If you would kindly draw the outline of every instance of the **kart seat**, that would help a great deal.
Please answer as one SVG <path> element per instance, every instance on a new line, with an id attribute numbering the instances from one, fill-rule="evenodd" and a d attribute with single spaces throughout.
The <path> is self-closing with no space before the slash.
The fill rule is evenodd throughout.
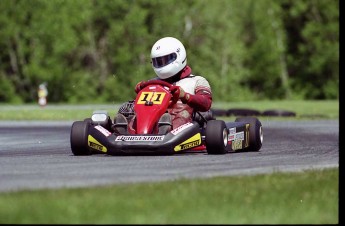
<path id="1" fill-rule="evenodd" d="M 201 112 L 194 112 L 193 119 L 193 121 L 195 121 L 199 123 L 200 127 L 203 127 L 204 126 L 206 121 L 212 120 L 216 119 L 213 115 L 211 110 L 207 110 L 209 111 Z"/>
<path id="2" fill-rule="evenodd" d="M 158 122 L 158 134 L 166 134 L 171 131 L 172 127 L 172 123 L 171 116 L 169 113 L 164 113 L 161 117 Z"/>

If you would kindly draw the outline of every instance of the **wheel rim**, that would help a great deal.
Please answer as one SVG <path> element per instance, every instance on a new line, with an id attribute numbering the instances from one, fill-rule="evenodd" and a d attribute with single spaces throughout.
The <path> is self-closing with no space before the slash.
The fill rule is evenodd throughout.
<path id="1" fill-rule="evenodd" d="M 262 144 L 263 141 L 263 135 L 262 126 L 260 126 L 259 130 L 260 136 L 260 140 Z"/>
<path id="2" fill-rule="evenodd" d="M 228 143 L 228 135 L 227 130 L 225 127 L 223 130 L 223 141 L 224 147 L 226 147 Z"/>

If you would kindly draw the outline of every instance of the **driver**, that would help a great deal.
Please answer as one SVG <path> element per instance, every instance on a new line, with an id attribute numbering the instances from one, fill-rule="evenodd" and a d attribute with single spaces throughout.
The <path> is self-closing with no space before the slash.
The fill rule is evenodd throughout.
<path id="1" fill-rule="evenodd" d="M 193 113 L 197 111 L 205 112 L 210 110 L 212 102 L 212 95 L 211 88 L 208 81 L 202 76 L 193 75 L 192 72 L 191 67 L 187 65 L 187 54 L 184 46 L 178 39 L 171 37 L 165 37 L 158 40 L 153 46 L 151 50 L 151 62 L 153 69 L 157 76 L 158 77 L 152 79 L 163 80 L 177 87 L 175 90 L 179 97 L 177 103 L 169 108 L 167 113 L 164 114 L 159 121 L 159 134 L 164 134 L 188 122 L 192 122 L 193 118 Z M 124 105 L 120 108 L 119 113 L 115 119 L 115 125 L 118 124 L 124 123 L 124 118 L 121 114 L 125 107 Z M 135 88 L 135 92 L 138 93 L 141 89 L 144 81 L 140 81 Z M 124 133 L 125 131 L 117 131 Z"/>

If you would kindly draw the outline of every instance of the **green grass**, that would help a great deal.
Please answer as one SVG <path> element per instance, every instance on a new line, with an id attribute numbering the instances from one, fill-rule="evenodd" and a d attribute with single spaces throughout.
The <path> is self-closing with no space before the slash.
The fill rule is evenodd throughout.
<path id="1" fill-rule="evenodd" d="M 274 109 L 281 110 L 292 111 L 296 113 L 298 119 L 302 119 L 306 118 L 311 119 L 317 119 L 321 118 L 332 119 L 337 119 L 339 116 L 339 100 L 321 100 L 323 101 L 311 100 L 308 101 L 304 100 L 280 100 L 278 101 L 266 101 L 240 102 L 226 103 L 222 102 L 213 104 L 214 108 L 224 109 L 235 108 L 246 108 L 256 110 L 263 112 L 263 111 L 268 110 Z"/>
<path id="2" fill-rule="evenodd" d="M 107 110 L 112 118 L 119 108 L 119 102 L 118 104 L 90 105 L 85 106 L 81 105 L 72 105 L 50 104 L 44 107 L 32 104 L 20 105 L 6 105 L 4 104 L 0 105 L 0 120 L 81 120 L 90 116 L 94 110 Z M 293 118 L 289 117 L 289 119 L 339 119 L 339 100 L 315 101 L 291 101 L 283 100 L 281 101 L 266 101 L 244 102 L 214 102 L 212 106 L 214 108 L 222 109 L 237 108 L 247 108 L 262 111 L 272 109 L 276 109 L 292 111 L 296 112 L 297 117 Z M 269 117 L 272 119 L 281 119 L 281 117 Z"/>
<path id="3" fill-rule="evenodd" d="M 179 180 L 167 182 L 126 184 L 92 188 L 84 188 L 28 191 L 0 193 L 0 224 L 7 224 L 108 224 L 338 224 L 338 168 L 331 169 L 307 171 L 300 173 L 276 173 L 263 175 L 247 176 L 218 177 L 209 179 Z"/>

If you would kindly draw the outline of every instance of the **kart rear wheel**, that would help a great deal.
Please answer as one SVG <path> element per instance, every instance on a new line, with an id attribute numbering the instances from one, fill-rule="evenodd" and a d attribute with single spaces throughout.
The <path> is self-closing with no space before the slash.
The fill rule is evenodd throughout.
<path id="1" fill-rule="evenodd" d="M 207 153 L 210 154 L 223 154 L 227 153 L 227 149 L 226 149 L 228 142 L 228 130 L 224 121 L 220 120 L 210 120 L 209 122 L 208 120 L 206 127 L 205 138 Z"/>
<path id="2" fill-rule="evenodd" d="M 88 130 L 90 123 L 90 121 L 86 120 L 84 121 L 76 121 L 72 124 L 70 138 L 71 149 L 74 155 L 78 156 L 83 155 L 91 155 L 92 151 L 88 148 L 87 142 L 88 142 L 87 138 L 88 134 Z"/>
<path id="3" fill-rule="evenodd" d="M 246 151 L 255 151 L 255 152 L 259 151 L 262 146 L 263 138 L 263 134 L 262 125 L 260 121 L 257 118 L 253 117 L 243 117 L 241 118 L 236 118 L 235 122 L 242 122 L 247 123 L 250 125 L 249 128 L 249 146 L 246 148 L 242 150 Z"/>

